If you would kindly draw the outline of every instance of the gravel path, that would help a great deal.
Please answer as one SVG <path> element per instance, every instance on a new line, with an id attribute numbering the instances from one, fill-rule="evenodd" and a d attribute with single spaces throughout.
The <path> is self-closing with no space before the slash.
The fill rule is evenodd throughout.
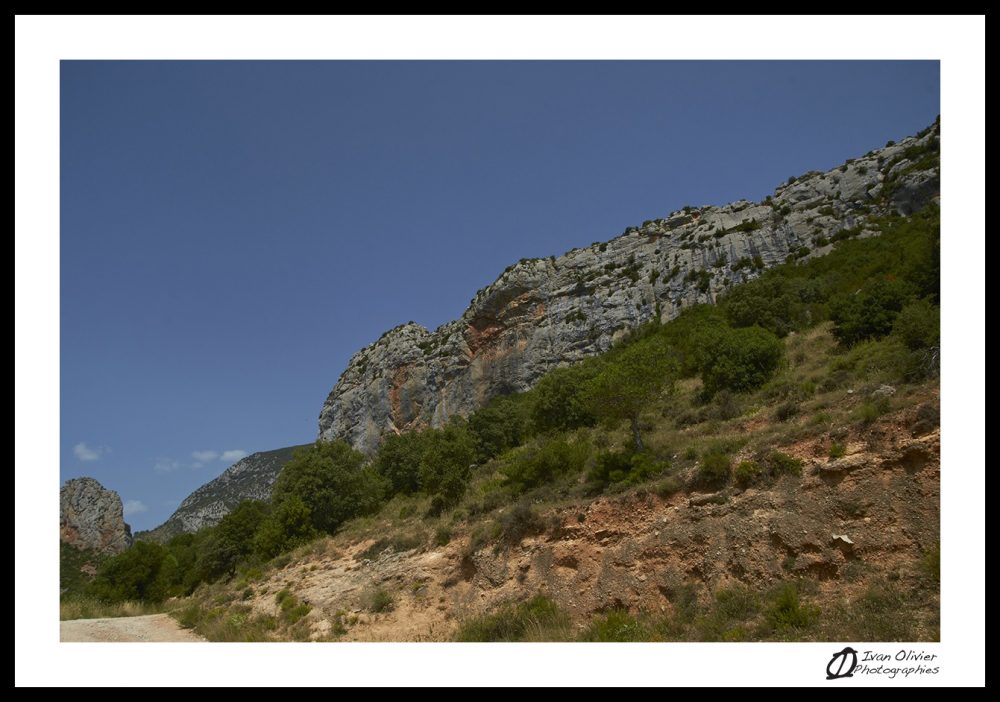
<path id="1" fill-rule="evenodd" d="M 205 640 L 191 631 L 182 629 L 167 613 L 143 616 L 94 619 L 69 620 L 60 622 L 60 641 L 65 642 L 198 642 Z"/>

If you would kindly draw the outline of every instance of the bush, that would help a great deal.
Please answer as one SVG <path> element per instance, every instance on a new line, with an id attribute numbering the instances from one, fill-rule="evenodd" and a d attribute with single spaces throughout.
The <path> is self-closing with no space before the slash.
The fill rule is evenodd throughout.
<path id="1" fill-rule="evenodd" d="M 379 506 L 387 488 L 385 480 L 372 469 L 365 466 L 365 457 L 342 441 L 328 442 L 318 441 L 311 447 L 296 451 L 275 482 L 272 493 L 272 503 L 277 511 L 286 500 L 299 498 L 308 510 L 312 525 L 318 531 L 332 533 L 345 521 L 353 517 L 370 513 Z"/>
<path id="2" fill-rule="evenodd" d="M 472 465 L 476 461 L 477 453 L 474 437 L 467 430 L 463 421 L 459 419 L 453 419 L 447 426 L 438 430 L 427 430 L 426 445 L 420 464 L 420 480 L 422 489 L 429 494 L 440 498 L 443 505 L 448 506 L 455 504 L 463 495 Z"/>
<path id="3" fill-rule="evenodd" d="M 506 605 L 495 612 L 472 618 L 463 622 L 455 638 L 459 642 L 547 641 L 563 640 L 568 637 L 569 619 L 552 600 L 542 595 L 538 595 L 528 601 L 513 605 Z"/>
<path id="4" fill-rule="evenodd" d="M 507 455 L 500 470 L 504 477 L 504 485 L 510 488 L 517 495 L 531 488 L 551 482 L 560 476 L 575 473 L 581 471 L 588 456 L 588 447 L 581 442 L 571 443 L 562 438 L 554 438 L 537 445 L 517 450 Z"/>
<path id="5" fill-rule="evenodd" d="M 784 633 L 790 630 L 800 630 L 812 627 L 818 619 L 820 610 L 816 607 L 800 604 L 798 589 L 794 583 L 786 583 L 775 592 L 770 605 L 766 613 L 766 619 L 769 625 L 778 633 Z"/>
<path id="6" fill-rule="evenodd" d="M 714 451 L 710 451 L 703 456 L 697 474 L 697 483 L 707 487 L 720 487 L 729 481 L 731 469 L 731 459 L 728 454 Z"/>
<path id="7" fill-rule="evenodd" d="M 858 421 L 864 425 L 869 425 L 875 422 L 879 418 L 890 411 L 891 407 L 888 398 L 882 397 L 865 402 L 856 409 L 854 414 Z"/>
<path id="8" fill-rule="evenodd" d="M 738 392 L 752 390 L 764 384 L 778 368 L 782 358 L 783 347 L 780 341 L 774 334 L 759 327 L 720 330 L 709 339 L 709 345 L 704 349 L 701 374 L 706 394 L 711 395 L 723 389 Z"/>
<path id="9" fill-rule="evenodd" d="M 131 548 L 103 562 L 89 589 L 92 594 L 100 600 L 106 602 L 120 602 L 131 600 L 150 602 L 162 602 L 169 594 L 175 572 L 176 562 L 165 548 L 158 544 L 139 540 Z"/>
<path id="10" fill-rule="evenodd" d="M 494 398 L 484 407 L 476 411 L 469 417 L 468 428 L 475 440 L 479 460 L 484 461 L 499 455 L 508 449 L 521 445 L 528 436 L 530 429 L 530 408 L 523 395 Z"/>
<path id="11" fill-rule="evenodd" d="M 532 398 L 530 410 L 532 428 L 537 434 L 553 431 L 564 431 L 586 426 L 593 426 L 598 420 L 584 402 L 582 394 L 587 382 L 596 375 L 601 364 L 597 361 L 590 360 L 568 367 L 555 369 L 544 375 L 531 392 Z"/>
<path id="12" fill-rule="evenodd" d="M 446 525 L 442 525 L 437 528 L 435 532 L 434 541 L 435 545 L 441 547 L 446 546 L 450 541 L 452 537 L 452 529 Z"/>
<path id="13" fill-rule="evenodd" d="M 367 593 L 363 599 L 365 600 L 365 606 L 368 611 L 375 613 L 384 613 L 392 611 L 395 606 L 395 600 L 392 594 L 384 588 L 379 587 Z"/>
<path id="14" fill-rule="evenodd" d="M 833 334 L 842 344 L 849 346 L 868 339 L 876 339 L 886 335 L 891 331 L 896 318 L 902 309 L 910 293 L 909 286 L 897 280 L 881 280 L 866 286 L 859 294 L 842 294 L 831 300 L 831 317 L 834 321 Z"/>
<path id="15" fill-rule="evenodd" d="M 769 467 L 772 474 L 777 476 L 786 475 L 800 476 L 802 472 L 803 460 L 778 451 L 774 451 L 769 455 L 768 460 Z"/>
<path id="16" fill-rule="evenodd" d="M 743 461 L 738 464 L 733 472 L 733 476 L 736 483 L 741 487 L 747 487 L 755 483 L 760 478 L 762 471 L 761 467 L 756 463 L 752 461 Z"/>
<path id="17" fill-rule="evenodd" d="M 228 514 L 224 516 L 214 530 L 211 537 L 203 544 L 198 564 L 202 577 L 213 580 L 223 575 L 233 575 L 237 565 L 248 558 L 253 552 L 255 535 L 267 517 L 270 511 L 268 505 L 260 501 L 246 500 L 239 504 Z"/>
<path id="18" fill-rule="evenodd" d="M 775 420 L 782 422 L 787 422 L 796 416 L 800 410 L 798 403 L 791 401 L 780 404 L 775 411 Z"/>
<path id="19" fill-rule="evenodd" d="M 290 494 L 284 497 L 261 524 L 254 536 L 253 543 L 254 552 L 263 559 L 270 559 L 284 552 L 306 543 L 316 537 L 318 533 L 314 527 L 309 508 L 299 495 Z"/>
<path id="20" fill-rule="evenodd" d="M 837 442 L 833 442 L 830 447 L 829 452 L 829 459 L 837 459 L 842 457 L 846 455 L 846 447 L 841 443 Z"/>
<path id="21" fill-rule="evenodd" d="M 641 622 L 637 618 L 622 610 L 615 610 L 593 621 L 580 636 L 580 641 L 593 642 L 640 642 L 654 640 L 653 635 L 649 628 Z"/>
<path id="22" fill-rule="evenodd" d="M 392 493 L 412 494 L 420 488 L 419 470 L 426 443 L 424 432 L 411 431 L 401 434 L 390 433 L 384 436 L 373 462 L 375 468 L 388 482 Z"/>
<path id="23" fill-rule="evenodd" d="M 940 341 L 940 330 L 939 307 L 925 300 L 917 300 L 906 305 L 900 312 L 893 323 L 892 332 L 908 348 L 913 351 L 917 351 L 939 345 Z"/>
<path id="24" fill-rule="evenodd" d="M 522 500 L 500 516 L 499 527 L 501 540 L 510 545 L 515 545 L 519 543 L 527 536 L 543 532 L 545 527 L 543 522 L 526 500 Z"/>
<path id="25" fill-rule="evenodd" d="M 661 461 L 647 453 L 619 452 L 606 451 L 598 454 L 595 460 L 595 464 L 588 475 L 589 480 L 603 489 L 613 484 L 636 485 L 664 472 L 669 469 L 669 462 Z"/>

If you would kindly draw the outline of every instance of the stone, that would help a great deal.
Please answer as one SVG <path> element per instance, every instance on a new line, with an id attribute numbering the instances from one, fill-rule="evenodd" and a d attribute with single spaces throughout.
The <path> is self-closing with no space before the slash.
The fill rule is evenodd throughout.
<path id="1" fill-rule="evenodd" d="M 87 477 L 68 480 L 60 490 L 60 540 L 76 547 L 90 549 L 107 554 L 118 554 L 132 545 L 132 535 L 129 525 L 124 522 L 122 501 L 117 493 L 102 486 L 97 480 Z"/>
<path id="2" fill-rule="evenodd" d="M 849 545 L 853 545 L 855 543 L 845 534 L 832 534 L 831 536 L 832 540 L 841 542 Z"/>
<path id="3" fill-rule="evenodd" d="M 887 398 L 893 396 L 896 392 L 895 387 L 887 384 L 884 384 L 870 393 L 871 398 Z"/>
<path id="4" fill-rule="evenodd" d="M 816 466 L 821 473 L 837 473 L 853 471 L 866 465 L 868 459 L 863 455 L 857 454 L 855 455 L 847 456 L 824 463 L 821 463 Z"/>

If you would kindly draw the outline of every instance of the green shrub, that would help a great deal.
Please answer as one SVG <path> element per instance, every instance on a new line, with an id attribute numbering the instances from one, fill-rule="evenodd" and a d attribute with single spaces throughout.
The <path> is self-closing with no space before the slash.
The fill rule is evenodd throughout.
<path id="1" fill-rule="evenodd" d="M 151 602 L 162 602 L 169 594 L 175 577 L 176 561 L 162 545 L 144 541 L 138 541 L 130 548 L 122 553 L 108 559 L 102 563 L 89 589 L 90 593 L 104 602 L 120 602 L 128 600 Z"/>
<path id="2" fill-rule="evenodd" d="M 274 508 L 266 519 L 262 522 L 254 536 L 253 541 L 254 552 L 263 559 L 270 559 L 314 539 L 318 534 L 314 526 L 309 508 L 300 496 L 289 493 Z"/>
<path id="3" fill-rule="evenodd" d="M 588 642 L 639 642 L 653 640 L 653 634 L 648 626 L 624 610 L 615 610 L 596 619 L 580 634 L 580 640 Z"/>
<path id="4" fill-rule="evenodd" d="M 532 399 L 530 410 L 532 428 L 537 433 L 572 430 L 579 427 L 593 426 L 597 421 L 595 416 L 585 403 L 582 396 L 588 381 L 596 375 L 600 368 L 600 361 L 590 360 L 568 367 L 555 369 L 543 376 L 532 391 Z"/>
<path id="5" fill-rule="evenodd" d="M 798 589 L 794 583 L 786 583 L 777 590 L 772 597 L 771 602 L 766 612 L 766 620 L 772 629 L 780 634 L 795 630 L 807 629 L 815 625 L 819 616 L 819 610 L 816 606 L 804 605 L 800 602 Z"/>
<path id="6" fill-rule="evenodd" d="M 829 452 L 829 459 L 837 459 L 842 457 L 846 455 L 846 448 L 844 444 L 837 442 L 833 442 L 830 447 Z"/>
<path id="7" fill-rule="evenodd" d="M 908 349 L 915 351 L 936 346 L 940 343 L 940 330 L 939 307 L 925 300 L 916 300 L 903 307 L 894 321 L 892 328 L 893 335 L 900 339 Z"/>
<path id="8" fill-rule="evenodd" d="M 708 344 L 702 353 L 701 374 L 706 394 L 711 395 L 723 389 L 738 392 L 752 390 L 764 384 L 778 368 L 783 354 L 783 347 L 780 341 L 773 333 L 758 327 L 718 330 L 706 340 Z"/>
<path id="9" fill-rule="evenodd" d="M 553 438 L 534 446 L 529 446 L 513 451 L 505 456 L 500 470 L 504 477 L 504 485 L 510 488 L 517 495 L 531 488 L 549 483 L 560 476 L 580 472 L 588 456 L 588 447 L 580 441 L 572 443 L 563 438 Z"/>
<path id="10" fill-rule="evenodd" d="M 435 530 L 434 542 L 436 546 L 442 547 L 448 544 L 452 537 L 452 529 L 446 525 L 441 525 Z"/>
<path id="11" fill-rule="evenodd" d="M 768 464 L 771 472 L 777 476 L 785 475 L 800 476 L 802 472 L 803 462 L 802 460 L 779 451 L 774 451 L 768 457 Z"/>
<path id="12" fill-rule="evenodd" d="M 698 483 L 707 487 L 720 487 L 729 481 L 731 470 L 731 459 L 728 454 L 720 452 L 710 451 L 702 457 L 696 478 Z"/>
<path id="13" fill-rule="evenodd" d="M 799 404 L 793 401 L 781 403 L 775 410 L 774 416 L 776 420 L 780 422 L 786 422 L 797 416 L 800 410 Z"/>
<path id="14" fill-rule="evenodd" d="M 655 483 L 653 490 L 661 499 L 666 499 L 683 489 L 683 483 L 677 476 L 669 476 Z"/>
<path id="15" fill-rule="evenodd" d="M 891 408 L 890 401 L 886 398 L 882 397 L 867 401 L 862 404 L 855 410 L 854 415 L 859 422 L 864 425 L 869 425 L 877 421 L 880 417 L 889 412 Z"/>
<path id="16" fill-rule="evenodd" d="M 456 418 L 440 430 L 427 430 L 427 444 L 420 463 L 420 480 L 422 489 L 429 494 L 439 497 L 444 506 L 456 504 L 464 492 L 470 472 L 470 468 L 477 458 L 477 450 L 474 438 L 460 418 Z"/>
<path id="17" fill-rule="evenodd" d="M 733 476 L 736 483 L 741 487 L 747 487 L 755 483 L 761 475 L 761 467 L 756 463 L 752 461 L 741 461 L 733 471 Z"/>
<path id="18" fill-rule="evenodd" d="M 669 469 L 669 463 L 665 461 L 660 461 L 648 453 L 604 451 L 598 454 L 595 459 L 595 463 L 588 476 L 591 482 L 603 488 L 613 484 L 636 485 L 664 472 Z"/>
<path id="19" fill-rule="evenodd" d="M 891 332 L 896 318 L 902 309 L 910 293 L 909 285 L 897 280 L 881 280 L 868 285 L 858 294 L 842 294 L 831 300 L 831 317 L 834 321 L 833 334 L 843 344 L 849 346 L 868 339 L 877 339 Z"/>
<path id="20" fill-rule="evenodd" d="M 468 419 L 468 428 L 475 440 L 479 460 L 484 461 L 499 455 L 509 449 L 522 444 L 529 434 L 531 426 L 530 407 L 525 395 L 496 397 L 484 407 L 473 413 Z"/>
<path id="21" fill-rule="evenodd" d="M 545 529 L 544 521 L 536 514 L 529 501 L 522 500 L 501 515 L 499 522 L 499 530 L 502 541 L 510 545 L 515 545 L 519 543 L 527 536 L 540 533 Z"/>
<path id="22" fill-rule="evenodd" d="M 384 588 L 379 587 L 365 594 L 365 606 L 368 611 L 375 613 L 384 613 L 392 611 L 395 606 L 395 600 L 392 594 Z"/>
<path id="23" fill-rule="evenodd" d="M 420 488 L 419 471 L 426 443 L 424 433 L 419 431 L 411 431 L 401 434 L 389 433 L 384 435 L 373 462 L 375 468 L 388 482 L 392 493 L 411 494 Z"/>
<path id="24" fill-rule="evenodd" d="M 505 605 L 497 611 L 468 619 L 462 623 L 454 640 L 461 642 L 547 641 L 565 640 L 568 635 L 569 619 L 552 600 L 542 595 L 538 595 L 528 601 L 513 605 Z"/>

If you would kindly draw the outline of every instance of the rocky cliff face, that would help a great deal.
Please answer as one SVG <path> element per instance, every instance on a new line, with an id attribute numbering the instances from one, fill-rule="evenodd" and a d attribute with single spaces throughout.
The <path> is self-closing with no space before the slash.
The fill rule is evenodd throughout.
<path id="1" fill-rule="evenodd" d="M 129 525 L 124 522 L 122 501 L 117 493 L 106 489 L 95 479 L 85 477 L 68 480 L 60 492 L 60 540 L 75 547 L 91 549 L 101 553 L 114 554 L 124 551 L 133 543 Z"/>
<path id="2" fill-rule="evenodd" d="M 270 451 L 254 453 L 231 466 L 216 478 L 199 488 L 186 498 L 166 522 L 153 530 L 137 533 L 137 539 L 164 542 L 182 533 L 193 533 L 202 528 L 215 525 L 238 504 L 244 500 L 269 500 L 272 486 L 283 466 L 291 459 L 292 452 L 301 446 L 293 446 Z"/>
<path id="3" fill-rule="evenodd" d="M 615 239 L 546 259 L 524 259 L 506 269 L 494 283 L 479 291 L 461 318 L 430 331 L 410 321 L 387 332 L 377 341 L 354 355 L 324 404 L 319 417 L 319 439 L 343 439 L 364 452 L 372 452 L 386 433 L 441 426 L 452 415 L 467 415 L 495 396 L 527 390 L 548 370 L 607 350 L 618 337 L 658 316 L 664 322 L 694 303 L 712 302 L 731 286 L 755 277 L 766 267 L 828 253 L 833 236 L 868 236 L 876 234 L 872 219 L 890 213 L 910 214 L 937 196 L 939 187 L 938 128 L 936 124 L 920 134 L 848 162 L 828 173 L 811 172 L 778 187 L 770 198 L 758 203 L 743 200 L 720 207 L 691 207 L 629 229 Z"/>

